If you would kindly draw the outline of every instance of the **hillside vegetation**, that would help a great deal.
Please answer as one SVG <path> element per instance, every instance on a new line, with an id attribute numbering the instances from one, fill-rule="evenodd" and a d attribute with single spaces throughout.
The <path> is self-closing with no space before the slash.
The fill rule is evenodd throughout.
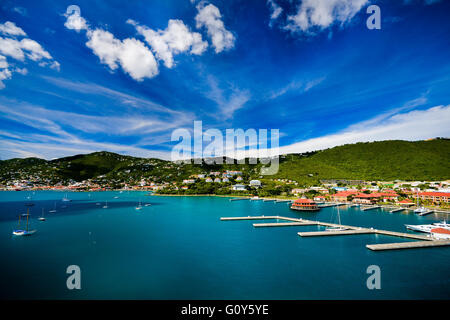
<path id="1" fill-rule="evenodd" d="M 276 175 L 264 177 L 269 179 L 278 178 L 283 178 L 297 181 L 302 184 L 314 184 L 323 179 L 348 179 L 371 180 L 445 180 L 450 179 L 450 139 L 435 139 L 434 140 L 410 142 L 404 141 L 383 141 L 379 142 L 350 144 L 310 153 L 285 155 L 280 158 L 280 170 Z M 119 183 L 123 182 L 132 183 L 138 181 L 143 177 L 148 178 L 155 182 L 172 181 L 180 181 L 187 178 L 191 175 L 209 171 L 234 170 L 241 170 L 247 178 L 258 178 L 260 165 L 238 164 L 230 165 L 180 164 L 158 159 L 147 159 L 121 155 L 104 151 L 90 154 L 72 156 L 49 161 L 35 158 L 15 159 L 0 161 L 0 182 L 5 183 L 15 180 L 23 179 L 46 182 L 50 184 L 59 182 L 80 181 L 87 179 L 99 179 L 104 182 Z"/>

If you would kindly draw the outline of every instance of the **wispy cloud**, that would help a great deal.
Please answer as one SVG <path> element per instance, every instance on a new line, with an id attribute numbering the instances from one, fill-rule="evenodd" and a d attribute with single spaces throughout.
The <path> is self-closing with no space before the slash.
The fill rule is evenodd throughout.
<path id="1" fill-rule="evenodd" d="M 277 90 L 272 92 L 270 95 L 270 99 L 274 99 L 289 93 L 295 92 L 296 93 L 303 93 L 309 91 L 309 90 L 323 82 L 326 78 L 325 76 L 307 81 L 303 81 L 295 80 L 291 81 L 288 85 Z"/>
<path id="2" fill-rule="evenodd" d="M 208 76 L 208 81 L 210 88 L 209 92 L 206 94 L 208 98 L 214 101 L 217 105 L 219 109 L 219 113 L 214 116 L 219 119 L 225 120 L 229 119 L 233 117 L 234 112 L 244 107 L 245 104 L 250 100 L 251 96 L 249 90 L 242 90 L 233 86 L 226 88 L 225 90 L 219 87 L 217 79 L 212 76 Z"/>

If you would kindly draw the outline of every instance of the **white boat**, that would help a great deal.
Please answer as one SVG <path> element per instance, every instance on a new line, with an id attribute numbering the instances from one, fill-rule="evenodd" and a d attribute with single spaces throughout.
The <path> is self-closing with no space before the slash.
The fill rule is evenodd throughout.
<path id="1" fill-rule="evenodd" d="M 434 226 L 444 228 L 450 228 L 450 223 L 449 225 L 446 221 L 442 221 L 442 222 L 433 223 Z"/>
<path id="2" fill-rule="evenodd" d="M 418 214 L 424 213 L 428 211 L 425 207 L 421 206 L 423 207 L 418 208 L 414 210 L 414 213 L 420 213 Z"/>
<path id="3" fill-rule="evenodd" d="M 434 228 L 431 230 L 431 234 L 433 238 L 440 240 L 449 240 L 450 238 L 450 229 L 444 228 Z"/>
<path id="4" fill-rule="evenodd" d="M 428 233 L 429 233 L 432 231 L 430 230 L 437 227 L 433 225 L 405 225 L 407 229 L 419 232 Z"/>
<path id="5" fill-rule="evenodd" d="M 151 205 L 150 203 L 147 203 L 143 206 L 147 207 Z"/>
<path id="6" fill-rule="evenodd" d="M 68 198 L 67 193 L 66 193 L 64 197 L 62 199 L 63 202 L 69 202 L 72 200 Z"/>
<path id="7" fill-rule="evenodd" d="M 141 201 L 139 201 L 139 203 L 137 207 L 134 208 L 137 210 L 141 210 L 142 208 Z"/>
<path id="8" fill-rule="evenodd" d="M 450 224 L 447 224 L 444 220 L 443 222 L 439 222 L 431 224 L 423 225 L 405 225 L 407 229 L 415 231 L 427 233 L 431 233 L 431 230 L 436 228 L 440 228 L 448 230 L 450 230 Z"/>
<path id="9" fill-rule="evenodd" d="M 53 213 L 57 212 L 56 207 L 56 201 L 54 204 L 54 209 L 49 211 L 49 213 Z"/>
<path id="10" fill-rule="evenodd" d="M 346 228 L 341 226 L 340 214 L 339 207 L 338 205 L 337 208 L 338 224 L 340 226 L 334 227 L 328 227 L 324 230 L 329 231 L 343 231 L 348 229 Z"/>
<path id="11" fill-rule="evenodd" d="M 105 205 L 101 208 L 107 209 L 108 208 L 107 201 L 105 201 Z"/>
<path id="12" fill-rule="evenodd" d="M 37 218 L 39 219 L 37 220 L 41 221 L 45 221 L 46 220 L 44 216 L 44 208 L 42 208 L 42 216 Z"/>

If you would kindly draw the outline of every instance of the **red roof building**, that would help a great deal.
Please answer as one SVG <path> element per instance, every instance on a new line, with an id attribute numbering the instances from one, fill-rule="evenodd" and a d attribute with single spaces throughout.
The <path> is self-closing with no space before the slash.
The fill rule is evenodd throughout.
<path id="1" fill-rule="evenodd" d="M 422 200 L 429 200 L 435 203 L 438 203 L 442 202 L 446 203 L 450 203 L 450 193 L 446 192 L 419 192 L 419 198 Z M 417 199 L 417 193 L 412 196 Z"/>
<path id="2" fill-rule="evenodd" d="M 303 198 L 295 200 L 291 207 L 291 209 L 295 210 L 304 211 L 318 211 L 319 209 L 318 205 L 312 200 L 310 199 L 306 199 Z"/>

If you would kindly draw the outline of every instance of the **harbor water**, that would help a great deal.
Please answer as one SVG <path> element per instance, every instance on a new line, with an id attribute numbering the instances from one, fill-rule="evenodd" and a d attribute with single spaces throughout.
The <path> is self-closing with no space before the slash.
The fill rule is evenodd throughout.
<path id="1" fill-rule="evenodd" d="M 70 202 L 61 201 L 66 193 L 53 191 L 0 192 L 0 294 L 2 299 L 450 299 L 450 247 L 443 247 L 373 252 L 365 248 L 366 244 L 401 242 L 413 240 L 375 234 L 301 238 L 296 232 L 324 230 L 317 226 L 302 226 L 254 228 L 252 224 L 273 221 L 220 221 L 220 217 L 274 215 L 337 223 L 337 207 L 322 208 L 318 213 L 291 211 L 287 203 L 255 201 L 231 201 L 224 197 L 184 197 L 150 196 L 145 192 L 79 192 L 67 193 Z M 403 232 L 407 232 L 404 224 L 426 224 L 444 220 L 446 216 L 433 214 L 422 217 L 407 211 L 391 213 L 382 209 L 363 211 L 356 207 L 340 207 L 341 224 Z M 19 215 L 26 213 L 26 203 L 32 203 L 29 228 L 38 230 L 29 237 L 12 236 L 12 231 L 17 227 Z M 65 272 L 69 265 L 78 265 L 81 271 L 81 290 L 68 290 L 66 283 L 69 274 Z M 372 265 L 379 266 L 381 273 L 381 288 L 369 290 L 366 283 L 369 276 L 366 269 Z M 46 221 L 38 221 L 44 207 Z M 21 217 L 21 229 L 27 220 Z M 135 210 L 140 201 L 142 210 Z M 48 213 L 55 208 L 56 213 Z"/>

